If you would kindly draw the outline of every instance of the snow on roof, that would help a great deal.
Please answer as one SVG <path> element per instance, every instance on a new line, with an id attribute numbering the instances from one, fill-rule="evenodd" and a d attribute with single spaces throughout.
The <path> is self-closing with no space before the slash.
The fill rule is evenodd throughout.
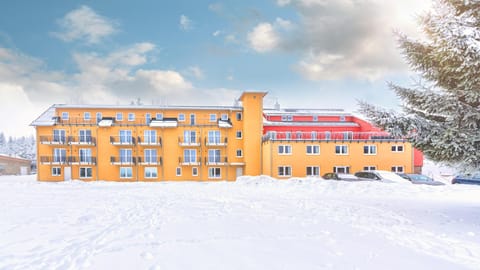
<path id="1" fill-rule="evenodd" d="M 0 158 L 5 158 L 14 159 L 26 161 L 31 161 L 31 160 L 23 158 L 24 157 L 14 156 L 13 156 L 5 154 L 0 154 Z"/>
<path id="2" fill-rule="evenodd" d="M 53 106 L 57 108 L 76 109 L 82 108 L 89 109 L 144 109 L 167 110 L 176 110 L 180 109 L 185 110 L 230 110 L 241 111 L 243 107 L 237 106 L 171 106 L 149 105 L 106 105 L 84 104 L 57 104 Z"/>
<path id="3" fill-rule="evenodd" d="M 35 120 L 29 125 L 34 126 L 53 126 L 55 123 L 55 118 L 54 120 L 55 112 L 56 109 L 54 105 L 49 108 L 43 113 Z"/>
<path id="4" fill-rule="evenodd" d="M 287 114 L 302 115 L 313 115 L 334 116 L 338 116 L 340 115 L 344 116 L 351 115 L 350 113 L 346 112 L 342 109 L 308 109 L 292 108 L 278 109 L 268 108 L 264 108 L 263 112 L 267 115 L 283 115 Z"/>
<path id="5" fill-rule="evenodd" d="M 265 127 L 266 126 L 309 126 L 324 127 L 328 126 L 347 127 L 358 127 L 359 125 L 358 123 L 352 122 L 322 122 L 291 122 L 285 121 L 281 122 L 269 121 L 264 119 L 263 123 Z"/>

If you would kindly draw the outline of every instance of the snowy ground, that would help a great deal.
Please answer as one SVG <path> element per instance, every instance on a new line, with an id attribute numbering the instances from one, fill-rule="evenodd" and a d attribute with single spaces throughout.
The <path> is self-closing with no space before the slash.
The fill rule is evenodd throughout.
<path id="1" fill-rule="evenodd" d="M 480 269 L 480 186 L 458 185 L 434 186 L 369 182 L 350 182 L 297 179 L 278 181 L 265 177 L 243 178 L 236 182 L 131 183 L 85 182 L 41 183 L 34 180 L 34 176 L 5 177 L 0 177 L 0 269 L 210 269 L 466 269 Z"/>

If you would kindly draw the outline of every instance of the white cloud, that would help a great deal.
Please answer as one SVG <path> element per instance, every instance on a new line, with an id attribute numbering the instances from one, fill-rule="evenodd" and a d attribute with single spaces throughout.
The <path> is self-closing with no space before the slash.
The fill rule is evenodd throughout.
<path id="1" fill-rule="evenodd" d="M 222 33 L 220 32 L 222 31 L 218 30 L 213 33 L 211 34 L 216 37 L 220 35 Z"/>
<path id="2" fill-rule="evenodd" d="M 180 18 L 180 22 L 179 22 L 181 31 L 182 30 L 185 31 L 191 30 L 193 27 L 193 23 L 187 16 L 183 15 L 181 15 Z"/>
<path id="3" fill-rule="evenodd" d="M 104 38 L 117 32 L 117 23 L 109 19 L 98 14 L 88 6 L 81 6 L 81 7 L 66 14 L 63 18 L 58 21 L 59 26 L 62 28 L 62 31 L 53 33 L 53 35 L 64 41 L 69 42 L 76 40 L 85 40 L 86 43 L 93 44 L 100 42 Z"/>
<path id="4" fill-rule="evenodd" d="M 202 69 L 197 66 L 192 66 L 187 69 L 186 74 L 195 77 L 197 79 L 204 79 L 204 73 Z"/>
<path id="5" fill-rule="evenodd" d="M 291 2 L 291 0 L 277 0 L 277 5 L 281 6 L 285 6 L 290 4 Z"/>
<path id="6" fill-rule="evenodd" d="M 256 51 L 261 53 L 268 52 L 274 50 L 278 46 L 279 42 L 279 38 L 276 32 L 273 27 L 270 23 L 265 23 L 265 22 L 257 25 L 252 31 L 247 34 L 247 38 L 251 47 Z"/>

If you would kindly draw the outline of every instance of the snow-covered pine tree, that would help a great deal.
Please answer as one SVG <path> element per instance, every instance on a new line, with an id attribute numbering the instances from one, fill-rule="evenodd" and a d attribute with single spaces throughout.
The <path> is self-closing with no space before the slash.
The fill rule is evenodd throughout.
<path id="1" fill-rule="evenodd" d="M 403 34 L 398 33 L 399 46 L 411 69 L 418 73 L 422 79 L 412 87 L 403 87 L 392 83 L 388 85 L 402 101 L 403 114 L 391 110 L 386 110 L 364 102 L 360 102 L 360 111 L 374 123 L 395 135 L 405 136 L 416 148 L 422 150 L 427 157 L 435 161 L 458 165 L 465 170 L 480 169 L 480 0 L 435 0 L 432 11 L 419 17 L 419 21 L 426 35 L 427 40 L 414 40 Z"/>

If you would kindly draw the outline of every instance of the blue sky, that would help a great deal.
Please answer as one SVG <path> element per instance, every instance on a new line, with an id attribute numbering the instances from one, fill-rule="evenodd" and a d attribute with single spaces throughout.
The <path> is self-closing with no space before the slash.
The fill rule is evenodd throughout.
<path id="1" fill-rule="evenodd" d="M 1 117 L 0 131 L 16 136 L 34 132 L 28 125 L 35 117 L 54 103 L 83 103 L 126 104 L 139 97 L 145 104 L 194 105 L 231 105 L 243 90 L 269 91 L 264 105 L 271 108 L 276 100 L 284 107 L 323 108 L 340 108 L 355 112 L 358 98 L 387 107 L 394 107 L 399 103 L 386 85 L 387 81 L 409 85 L 412 76 L 397 50 L 392 30 L 397 29 L 414 36 L 419 34 L 414 17 L 429 7 L 429 0 L 418 3 L 414 0 L 331 0 L 211 1 L 157 1 L 149 0 L 127 1 L 34 1 L 18 0 L 0 2 L 0 110 L 2 115 L 15 114 L 15 118 Z"/>

